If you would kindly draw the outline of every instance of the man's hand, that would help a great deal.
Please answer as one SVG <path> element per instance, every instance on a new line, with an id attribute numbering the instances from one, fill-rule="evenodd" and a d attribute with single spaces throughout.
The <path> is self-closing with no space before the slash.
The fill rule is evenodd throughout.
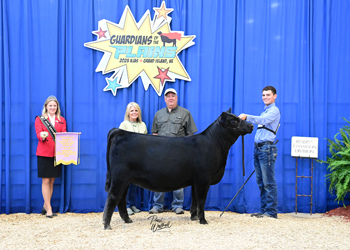
<path id="1" fill-rule="evenodd" d="M 246 120 L 247 119 L 247 115 L 243 113 L 238 116 L 238 117 L 243 120 Z"/>

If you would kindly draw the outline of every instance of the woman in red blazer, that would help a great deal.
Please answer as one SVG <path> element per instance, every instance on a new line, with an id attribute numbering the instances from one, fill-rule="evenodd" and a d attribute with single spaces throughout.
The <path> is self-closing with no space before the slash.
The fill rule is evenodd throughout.
<path id="1" fill-rule="evenodd" d="M 42 210 L 42 214 L 48 218 L 52 218 L 57 215 L 52 212 L 51 200 L 55 178 L 60 177 L 61 171 L 61 165 L 54 166 L 55 147 L 55 143 L 47 128 L 39 117 L 36 117 L 35 123 L 35 127 L 36 133 L 38 140 L 38 144 L 36 153 L 37 157 L 38 173 L 38 177 L 42 179 L 42 192 L 44 203 Z M 64 118 L 60 115 L 60 107 L 58 102 L 55 96 L 49 96 L 46 100 L 43 107 L 41 119 L 47 119 L 48 123 L 58 132 L 66 132 L 66 122 Z"/>

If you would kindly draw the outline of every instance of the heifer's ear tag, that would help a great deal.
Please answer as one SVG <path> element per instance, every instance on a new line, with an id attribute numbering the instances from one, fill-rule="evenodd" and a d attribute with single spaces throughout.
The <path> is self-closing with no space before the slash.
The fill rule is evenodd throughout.
<path id="1" fill-rule="evenodd" d="M 230 113 L 231 113 L 231 106 L 228 111 L 225 112 Z"/>

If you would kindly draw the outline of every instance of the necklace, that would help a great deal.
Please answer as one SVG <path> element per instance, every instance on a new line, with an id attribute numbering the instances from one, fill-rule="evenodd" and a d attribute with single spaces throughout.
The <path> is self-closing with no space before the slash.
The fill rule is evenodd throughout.
<path id="1" fill-rule="evenodd" d="M 130 122 L 129 120 L 129 124 L 130 123 L 132 128 L 135 133 L 136 133 L 135 129 L 134 128 L 134 127 L 138 127 L 137 128 L 137 133 L 139 133 L 139 126 L 138 122 Z"/>

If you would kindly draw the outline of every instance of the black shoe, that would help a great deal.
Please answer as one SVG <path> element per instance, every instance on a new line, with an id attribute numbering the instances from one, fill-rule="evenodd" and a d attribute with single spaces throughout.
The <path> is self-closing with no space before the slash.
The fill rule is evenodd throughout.
<path id="1" fill-rule="evenodd" d="M 259 218 L 272 218 L 277 219 L 277 214 L 276 216 L 272 216 L 268 214 L 263 214 L 256 217 Z"/>
<path id="2" fill-rule="evenodd" d="M 251 217 L 258 217 L 262 215 L 262 213 L 258 212 L 260 213 L 255 213 L 251 214 Z"/>
<path id="3" fill-rule="evenodd" d="M 45 215 L 47 212 L 45 208 L 43 206 L 42 210 L 41 215 Z"/>
<path id="4" fill-rule="evenodd" d="M 53 213 L 53 216 L 59 216 L 55 213 Z"/>
<path id="5" fill-rule="evenodd" d="M 47 218 L 53 218 L 54 215 L 53 214 L 51 215 L 46 215 Z"/>

